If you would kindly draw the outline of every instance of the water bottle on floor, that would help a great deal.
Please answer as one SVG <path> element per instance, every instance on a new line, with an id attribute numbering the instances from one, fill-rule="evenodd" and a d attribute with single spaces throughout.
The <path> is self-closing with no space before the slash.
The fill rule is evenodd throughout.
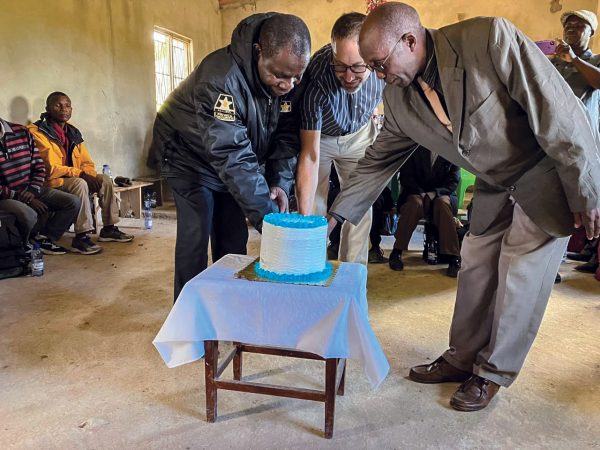
<path id="1" fill-rule="evenodd" d="M 437 256 L 436 241 L 434 238 L 430 238 L 428 243 L 427 246 L 427 263 L 433 265 L 437 264 L 438 257 Z"/>
<path id="2" fill-rule="evenodd" d="M 152 229 L 153 224 L 151 204 L 151 199 L 148 193 L 145 197 L 144 200 L 144 208 L 143 212 L 144 224 L 144 228 L 148 230 Z"/>
<path id="3" fill-rule="evenodd" d="M 39 242 L 35 242 L 33 248 L 31 252 L 30 269 L 31 276 L 42 276 L 44 273 L 44 263 L 43 254 Z"/>

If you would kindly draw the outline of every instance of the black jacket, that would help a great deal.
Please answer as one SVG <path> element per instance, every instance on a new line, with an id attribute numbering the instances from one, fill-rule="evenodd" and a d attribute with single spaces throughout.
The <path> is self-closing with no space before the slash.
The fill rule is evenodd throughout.
<path id="1" fill-rule="evenodd" d="M 180 85 L 172 92 L 158 112 L 154 127 L 154 138 L 151 158 L 158 160 L 162 176 L 182 178 L 197 182 L 214 190 L 230 192 L 253 225 L 260 227 L 264 215 L 279 210 L 269 196 L 269 187 L 280 186 L 288 195 L 294 180 L 294 174 L 299 145 L 299 121 L 296 117 L 298 111 L 297 102 L 301 94 L 299 88 L 284 97 L 274 97 L 261 82 L 257 70 L 253 44 L 257 42 L 261 24 L 274 13 L 252 15 L 241 22 L 233 32 L 231 44 L 208 55 Z"/>
<path id="2" fill-rule="evenodd" d="M 433 166 L 431 164 L 431 151 L 421 147 L 416 150 L 402 167 L 400 171 L 400 178 L 401 192 L 398 202 L 398 206 L 405 202 L 408 195 L 414 195 L 429 192 L 434 192 L 439 196 L 446 195 L 450 197 L 452 207 L 455 214 L 457 213 L 457 196 L 456 191 L 460 177 L 460 168 L 439 156 L 436 159 Z"/>

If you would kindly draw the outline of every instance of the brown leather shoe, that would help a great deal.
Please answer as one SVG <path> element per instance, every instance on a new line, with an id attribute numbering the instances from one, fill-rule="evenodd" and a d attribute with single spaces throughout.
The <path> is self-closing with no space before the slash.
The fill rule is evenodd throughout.
<path id="1" fill-rule="evenodd" d="M 440 357 L 430 364 L 420 365 L 411 368 L 409 374 L 409 378 L 413 381 L 421 383 L 427 383 L 462 382 L 470 378 L 472 374 L 469 372 L 463 371 L 453 366 L 442 357 Z"/>
<path id="2" fill-rule="evenodd" d="M 472 375 L 468 380 L 463 383 L 451 397 L 450 404 L 454 409 L 461 411 L 477 411 L 486 407 L 498 391 L 500 386 L 492 381 L 476 375 Z"/>

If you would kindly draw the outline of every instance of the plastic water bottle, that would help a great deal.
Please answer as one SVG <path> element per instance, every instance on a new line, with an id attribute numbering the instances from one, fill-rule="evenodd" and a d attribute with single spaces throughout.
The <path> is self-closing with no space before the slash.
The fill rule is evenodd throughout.
<path id="1" fill-rule="evenodd" d="M 431 265 L 433 265 L 437 264 L 437 258 L 436 243 L 435 239 L 431 238 L 430 239 L 427 246 L 427 263 Z"/>
<path id="2" fill-rule="evenodd" d="M 102 169 L 102 173 L 110 177 L 111 181 L 113 180 L 112 171 L 109 164 L 104 164 Z"/>
<path id="3" fill-rule="evenodd" d="M 40 245 L 40 243 L 36 242 L 33 247 L 31 252 L 30 269 L 31 276 L 42 276 L 44 273 L 44 263 L 43 254 Z"/>
<path id="4" fill-rule="evenodd" d="M 146 194 L 146 195 L 144 199 L 144 208 L 143 212 L 144 224 L 144 228 L 148 230 L 152 229 L 153 223 L 152 217 L 151 200 L 149 194 Z"/>

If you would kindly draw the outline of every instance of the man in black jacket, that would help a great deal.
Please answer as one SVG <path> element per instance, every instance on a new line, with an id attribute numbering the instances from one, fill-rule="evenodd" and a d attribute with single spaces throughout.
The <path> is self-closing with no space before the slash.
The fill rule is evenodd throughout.
<path id="1" fill-rule="evenodd" d="M 243 20 L 233 32 L 231 44 L 208 55 L 171 94 L 158 112 L 154 127 L 153 156 L 159 160 L 162 175 L 166 177 L 175 197 L 177 212 L 177 235 L 175 265 L 175 300 L 186 282 L 205 269 L 208 263 L 208 242 L 210 237 L 213 262 L 228 253 L 245 254 L 248 235 L 246 216 L 257 230 L 261 230 L 263 217 L 270 212 L 287 212 L 289 191 L 293 182 L 297 154 L 299 150 L 296 99 L 299 94 L 297 89 L 289 95 L 304 73 L 310 57 L 310 35 L 305 23 L 296 16 L 274 13 L 254 14 Z"/>
<path id="2" fill-rule="evenodd" d="M 425 148 L 418 148 L 401 168 L 400 175 L 401 194 L 398 200 L 398 207 L 400 216 L 395 237 L 394 248 L 389 258 L 389 266 L 394 270 L 403 270 L 402 252 L 407 249 L 412 234 L 419 221 L 425 217 L 429 217 L 438 230 L 440 253 L 449 263 L 447 275 L 451 277 L 456 277 L 460 268 L 460 251 L 454 216 L 457 211 L 457 197 L 456 190 L 460 176 L 460 168 Z"/>

